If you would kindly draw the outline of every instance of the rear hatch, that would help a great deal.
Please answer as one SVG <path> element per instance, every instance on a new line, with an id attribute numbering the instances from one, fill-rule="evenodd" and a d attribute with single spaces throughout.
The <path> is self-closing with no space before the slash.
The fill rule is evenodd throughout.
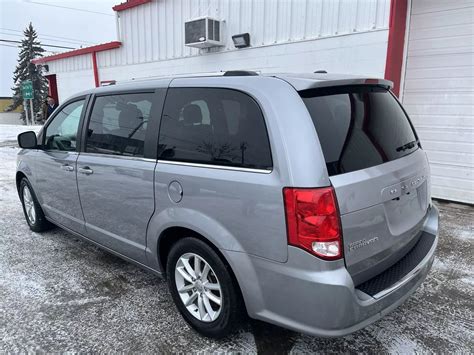
<path id="1" fill-rule="evenodd" d="M 301 96 L 311 116 L 320 140 L 329 176 L 336 193 L 341 216 L 341 221 L 343 233 L 344 255 L 346 266 L 356 285 L 360 284 L 382 272 L 402 258 L 417 242 L 429 203 L 429 171 L 427 159 L 418 142 L 416 134 L 407 116 L 398 102 L 387 88 L 375 85 L 354 85 L 350 86 L 319 88 L 300 91 Z"/>

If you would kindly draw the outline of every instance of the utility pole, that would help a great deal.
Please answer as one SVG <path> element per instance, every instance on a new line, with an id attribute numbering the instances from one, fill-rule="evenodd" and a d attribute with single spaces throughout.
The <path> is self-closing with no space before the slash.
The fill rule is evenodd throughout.
<path id="1" fill-rule="evenodd" d="M 30 114 L 31 112 L 30 119 L 30 124 L 33 125 L 35 121 L 34 116 L 33 99 L 28 100 L 30 101 Z"/>
<path id="2" fill-rule="evenodd" d="M 23 108 L 25 112 L 25 124 L 28 125 L 29 119 L 29 115 L 27 107 L 27 102 L 24 98 L 23 103 Z"/>

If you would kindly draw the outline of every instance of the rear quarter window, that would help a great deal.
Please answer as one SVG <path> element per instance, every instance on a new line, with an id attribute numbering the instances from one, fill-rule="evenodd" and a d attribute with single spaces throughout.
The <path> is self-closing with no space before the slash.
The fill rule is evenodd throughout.
<path id="1" fill-rule="evenodd" d="M 159 159 L 166 160 L 259 169 L 268 170 L 272 168 L 272 161 L 269 141 L 263 115 L 256 101 L 248 95 L 236 90 L 215 88 L 170 88 L 167 95 L 162 118 L 159 136 Z"/>
<path id="2" fill-rule="evenodd" d="M 307 90 L 299 92 L 310 114 L 321 144 L 329 175 L 335 175 L 350 172 L 367 168 L 400 158 L 418 149 L 418 140 L 409 120 L 400 105 L 388 90 L 374 86 L 360 86 L 358 87 L 349 87 Z"/>

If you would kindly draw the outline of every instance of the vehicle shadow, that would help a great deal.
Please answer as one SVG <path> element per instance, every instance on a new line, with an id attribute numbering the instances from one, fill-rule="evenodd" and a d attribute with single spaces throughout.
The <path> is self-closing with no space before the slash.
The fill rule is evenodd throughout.
<path id="1" fill-rule="evenodd" d="M 280 327 L 256 320 L 250 319 L 249 322 L 249 326 L 253 334 L 258 354 L 288 354 L 292 348 L 300 334 Z"/>

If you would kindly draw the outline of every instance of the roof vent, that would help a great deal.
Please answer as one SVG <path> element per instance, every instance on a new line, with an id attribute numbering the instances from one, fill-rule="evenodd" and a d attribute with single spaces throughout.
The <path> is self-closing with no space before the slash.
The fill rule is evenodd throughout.
<path id="1" fill-rule="evenodd" d="M 327 71 L 325 70 L 318 70 L 313 73 L 317 74 L 327 74 Z"/>

